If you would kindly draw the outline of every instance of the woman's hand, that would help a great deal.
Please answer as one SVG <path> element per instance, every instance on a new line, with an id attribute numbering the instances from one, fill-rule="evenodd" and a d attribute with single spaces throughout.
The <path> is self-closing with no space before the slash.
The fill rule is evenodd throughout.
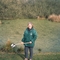
<path id="1" fill-rule="evenodd" d="M 24 43 L 25 42 L 21 42 L 22 46 Z"/>
<path id="2" fill-rule="evenodd" d="M 29 43 L 31 44 L 33 42 L 30 41 Z"/>

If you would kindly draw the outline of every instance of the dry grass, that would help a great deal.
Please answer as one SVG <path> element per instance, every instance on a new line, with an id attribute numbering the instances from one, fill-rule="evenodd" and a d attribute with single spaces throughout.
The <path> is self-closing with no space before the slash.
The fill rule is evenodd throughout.
<path id="1" fill-rule="evenodd" d="M 37 19 L 40 20 L 44 20 L 46 18 L 39 16 L 37 16 Z"/>
<path id="2" fill-rule="evenodd" d="M 53 14 L 49 16 L 48 19 L 49 20 L 55 22 L 60 22 L 60 15 L 57 15 Z"/>
<path id="3" fill-rule="evenodd" d="M 8 40 L 6 44 L 5 50 L 8 51 L 11 49 L 11 42 L 8 38 Z"/>
<path id="4" fill-rule="evenodd" d="M 0 24 L 2 24 L 2 21 L 0 19 Z"/>

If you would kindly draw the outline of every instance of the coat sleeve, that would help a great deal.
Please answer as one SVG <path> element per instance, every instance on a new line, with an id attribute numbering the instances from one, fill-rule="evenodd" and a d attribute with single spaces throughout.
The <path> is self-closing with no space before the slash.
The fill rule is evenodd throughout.
<path id="1" fill-rule="evenodd" d="M 33 35 L 33 37 L 31 41 L 34 42 L 35 42 L 35 41 L 37 38 L 37 34 L 36 30 L 34 30 Z"/>
<path id="2" fill-rule="evenodd" d="M 25 33 L 24 31 L 23 37 L 21 41 L 24 42 L 25 38 Z"/>

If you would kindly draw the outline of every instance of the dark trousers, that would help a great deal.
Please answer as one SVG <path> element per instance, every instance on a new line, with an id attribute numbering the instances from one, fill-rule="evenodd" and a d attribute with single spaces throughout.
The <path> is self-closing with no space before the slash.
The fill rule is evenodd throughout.
<path id="1" fill-rule="evenodd" d="M 29 56 L 29 59 L 32 59 L 33 55 L 33 47 L 26 47 L 25 45 L 25 58 L 28 58 L 28 50 L 30 54 Z"/>

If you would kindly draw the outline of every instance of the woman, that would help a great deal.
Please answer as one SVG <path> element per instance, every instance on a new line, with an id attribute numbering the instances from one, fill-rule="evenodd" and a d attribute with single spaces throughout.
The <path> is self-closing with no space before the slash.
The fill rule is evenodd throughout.
<path id="1" fill-rule="evenodd" d="M 33 24 L 29 22 L 27 27 L 24 33 L 21 44 L 23 44 L 24 44 L 25 49 L 25 60 L 28 60 L 28 49 L 30 53 L 29 60 L 32 60 L 33 54 L 33 48 L 35 44 L 35 40 L 37 39 L 37 33 L 35 29 L 33 28 Z M 29 44 L 25 44 L 24 43 L 28 42 L 29 42 Z"/>

